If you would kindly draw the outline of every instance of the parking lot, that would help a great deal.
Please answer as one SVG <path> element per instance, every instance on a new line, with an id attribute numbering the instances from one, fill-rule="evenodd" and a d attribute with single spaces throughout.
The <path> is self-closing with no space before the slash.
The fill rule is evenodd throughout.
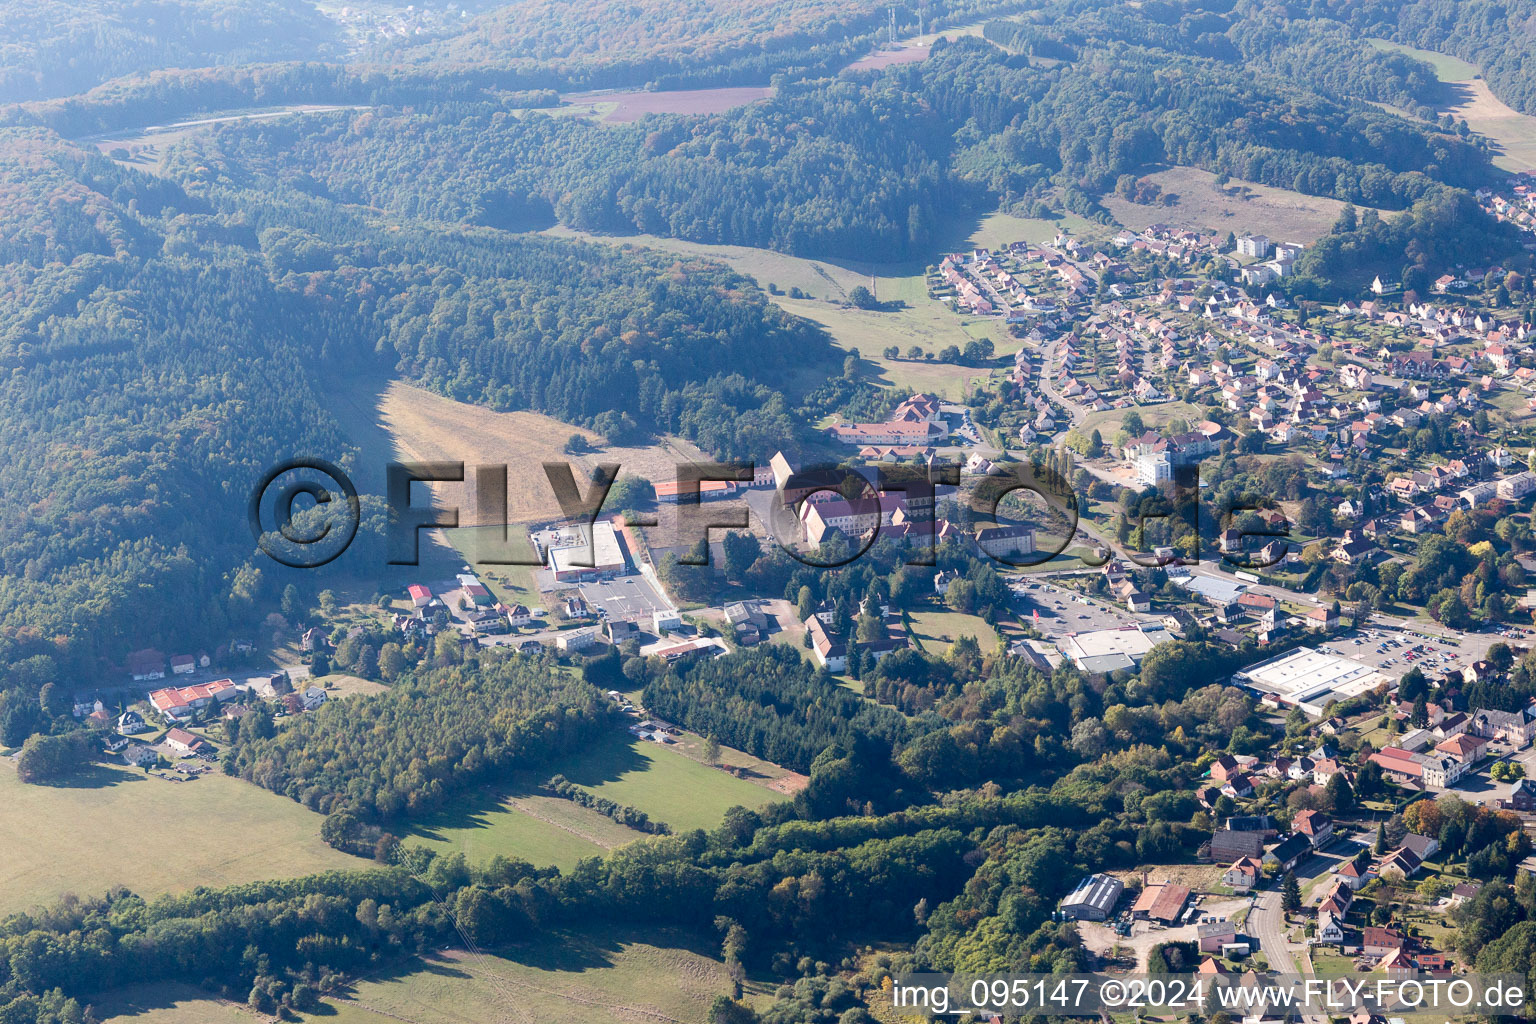
<path id="1" fill-rule="evenodd" d="M 655 611 L 670 609 L 670 605 L 647 577 L 636 574 L 605 581 L 579 584 L 579 589 L 582 596 L 601 617 L 617 621 L 649 622 Z"/>
<path id="2" fill-rule="evenodd" d="M 1132 614 L 1120 606 L 1098 597 L 1088 597 L 1045 581 L 1018 580 L 1009 580 L 1009 585 L 1016 597 L 1015 605 L 1020 615 L 1046 636 L 1058 636 L 1068 633 L 1121 627 L 1155 619 L 1155 616 Z M 1038 608 L 1038 621 L 1033 615 Z"/>
<path id="3" fill-rule="evenodd" d="M 1461 634 L 1453 640 L 1393 626 L 1374 624 L 1361 630 L 1352 630 L 1344 637 L 1319 645 L 1321 649 L 1370 665 L 1393 677 L 1399 677 L 1417 665 L 1425 675 L 1434 678 L 1453 670 L 1460 670 L 1483 658 L 1491 644 L 1503 642 L 1513 647 L 1531 642 L 1528 631 L 1509 630 L 1520 635 L 1506 636 L 1496 633 Z"/>

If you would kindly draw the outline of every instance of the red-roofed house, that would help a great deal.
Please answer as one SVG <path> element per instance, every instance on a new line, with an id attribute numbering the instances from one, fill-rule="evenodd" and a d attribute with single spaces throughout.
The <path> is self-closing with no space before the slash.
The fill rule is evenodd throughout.
<path id="1" fill-rule="evenodd" d="M 1463 732 L 1447 739 L 1436 745 L 1435 750 L 1452 757 L 1464 764 L 1474 764 L 1482 757 L 1488 744 L 1488 740 L 1482 737 Z"/>
<path id="2" fill-rule="evenodd" d="M 229 678 L 212 682 L 177 688 L 167 688 L 152 692 L 149 696 L 152 706 L 163 715 L 177 720 L 189 717 L 196 710 L 216 701 L 220 703 L 235 699 L 239 692 Z"/>
<path id="3" fill-rule="evenodd" d="M 1314 848 L 1321 848 L 1333 837 L 1333 825 L 1328 815 L 1316 810 L 1308 809 L 1297 813 L 1293 820 L 1293 828 L 1296 832 L 1306 836 Z"/>

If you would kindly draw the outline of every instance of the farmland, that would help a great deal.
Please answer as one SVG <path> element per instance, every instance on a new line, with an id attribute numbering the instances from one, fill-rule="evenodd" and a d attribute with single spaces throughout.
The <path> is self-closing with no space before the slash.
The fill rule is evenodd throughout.
<path id="1" fill-rule="evenodd" d="M 632 122 L 648 114 L 702 115 L 719 113 L 766 98 L 773 92 L 769 87 L 743 86 L 705 89 L 572 94 L 562 97 L 562 102 L 577 108 L 587 108 L 598 122 L 615 124 Z"/>
<path id="2" fill-rule="evenodd" d="M 597 435 L 546 416 L 528 412 L 499 412 L 451 399 L 398 381 L 335 388 L 337 416 L 363 452 L 360 488 L 382 494 L 382 469 L 387 460 L 461 461 L 468 465 L 505 464 L 510 482 L 507 513 L 509 523 L 526 523 L 557 518 L 561 513 L 541 468 L 545 461 L 570 461 L 580 479 L 598 463 L 618 462 L 625 472 L 670 480 L 675 459 L 702 459 L 700 452 L 685 443 L 639 448 L 605 446 Z M 440 503 L 461 508 L 460 525 L 475 526 L 473 483 L 431 485 Z M 574 434 L 583 437 L 594 451 L 580 455 L 566 455 L 563 447 Z"/>
<path id="3" fill-rule="evenodd" d="M 137 985 L 106 993 L 93 1002 L 97 1017 L 104 1024 L 255 1024 L 265 1018 L 241 1006 L 217 999 L 192 986 L 174 983 Z"/>
<path id="4" fill-rule="evenodd" d="M 560 1024 L 593 1021 L 702 1021 L 714 996 L 729 989 L 729 975 L 704 942 L 689 934 L 671 930 L 646 932 L 609 927 L 503 951 L 498 955 L 446 952 L 359 980 L 301 1020 L 315 1024 L 387 1024 L 404 1020 L 419 1024 L 508 1021 Z M 102 1024 L 254 1024 L 269 1018 L 184 984 L 133 986 L 104 994 L 94 1001 Z M 749 997 L 762 995 L 749 985 Z"/>
<path id="5" fill-rule="evenodd" d="M 305 874 L 333 868 L 363 868 L 369 863 L 333 850 L 319 840 L 320 816 L 283 797 L 216 773 L 175 784 L 124 768 L 98 766 L 72 786 L 31 786 L 20 783 L 10 759 L 0 759 L 0 861 L 0 916 L 53 900 L 65 893 L 98 894 L 120 884 L 146 896 L 203 885 L 222 885 Z M 83 843 L 81 834 L 110 838 L 109 842 Z"/>

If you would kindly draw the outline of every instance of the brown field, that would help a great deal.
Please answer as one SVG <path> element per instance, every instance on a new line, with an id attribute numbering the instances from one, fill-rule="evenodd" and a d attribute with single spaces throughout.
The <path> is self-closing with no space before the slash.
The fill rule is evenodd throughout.
<path id="1" fill-rule="evenodd" d="M 1167 193 L 1179 197 L 1171 206 L 1134 204 L 1113 193 L 1103 196 L 1102 203 L 1122 226 L 1136 230 L 1158 223 L 1238 234 L 1257 232 L 1279 239 L 1309 242 L 1330 230 L 1344 204 L 1338 201 L 1233 179 L 1222 193 L 1216 190 L 1212 173 L 1189 167 L 1175 167 L 1146 175 Z"/>
<path id="2" fill-rule="evenodd" d="M 1197 892 L 1211 892 L 1219 885 L 1223 869 L 1217 865 L 1175 864 L 1153 866 L 1146 869 L 1148 881 L 1153 884 L 1168 882 L 1185 885 Z M 1141 877 L 1141 869 L 1112 871 L 1108 873 L 1126 882 L 1139 881 Z"/>
<path id="3" fill-rule="evenodd" d="M 527 412 L 500 412 L 453 400 L 399 381 L 364 386 L 356 382 L 330 389 L 334 400 L 333 411 L 363 452 L 359 486 L 373 493 L 381 493 L 383 464 L 392 459 L 419 461 L 462 461 L 468 466 L 504 463 L 508 468 L 509 491 L 507 514 L 509 523 L 520 524 L 557 519 L 561 513 L 541 467 L 545 461 L 570 461 L 579 482 L 585 485 L 587 472 L 599 463 L 619 463 L 622 473 L 642 476 L 655 481 L 673 479 L 677 462 L 709 460 L 696 447 L 678 439 L 647 447 L 607 447 L 597 435 L 544 415 Z M 481 525 L 476 513 L 472 482 L 430 484 L 435 499 L 445 507 L 459 507 L 461 526 Z M 573 434 L 583 435 L 596 451 L 580 455 L 566 455 L 562 449 Z"/>
<path id="4" fill-rule="evenodd" d="M 848 65 L 844 70 L 854 72 L 880 70 L 889 67 L 919 62 L 926 59 L 931 51 L 931 47 L 906 45 L 894 50 L 882 49 L 861 58 Z"/>
<path id="5" fill-rule="evenodd" d="M 1520 114 L 1493 95 L 1484 79 L 1478 78 L 1472 80 L 1446 83 L 1445 88 L 1454 102 L 1440 108 L 1441 112 L 1450 112 L 1457 120 L 1465 120 L 1472 130 L 1489 138 L 1496 145 L 1494 163 L 1501 168 L 1515 172 L 1536 169 L 1536 117 Z"/>
<path id="6" fill-rule="evenodd" d="M 1458 120 L 1465 120 L 1472 130 L 1494 142 L 1494 164 L 1509 171 L 1536 170 L 1536 117 L 1520 114 L 1493 95 L 1477 66 L 1449 55 L 1374 39 L 1370 43 L 1380 49 L 1404 53 L 1429 64 L 1445 87 L 1445 101 L 1436 107 L 1438 113 L 1449 113 Z"/>
<path id="7" fill-rule="evenodd" d="M 593 92 L 562 96 L 562 103 L 590 106 L 599 121 L 607 123 L 630 123 L 647 114 L 671 114 L 702 115 L 719 113 L 767 98 L 773 93 L 771 87 L 745 86 L 687 90 L 615 92 L 611 93 Z"/>

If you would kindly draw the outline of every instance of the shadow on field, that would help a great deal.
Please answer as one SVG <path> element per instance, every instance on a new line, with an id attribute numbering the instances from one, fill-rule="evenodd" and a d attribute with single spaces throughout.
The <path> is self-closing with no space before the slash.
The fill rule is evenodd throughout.
<path id="1" fill-rule="evenodd" d="M 448 832 L 466 829 L 482 829 L 492 827 L 492 816 L 507 799 L 539 795 L 544 782 L 558 773 L 579 786 L 590 787 L 618 779 L 628 773 L 645 771 L 651 763 L 637 749 L 641 742 L 626 731 L 615 729 L 571 759 L 528 770 L 513 773 L 505 779 L 474 789 L 418 822 L 409 830 L 409 834 L 430 840 L 443 840 Z"/>
<path id="2" fill-rule="evenodd" d="M 149 781 L 146 776 L 112 768 L 104 765 L 90 764 L 60 778 L 41 781 L 32 784 L 50 788 L 63 789 L 102 789 L 121 784 Z"/>

